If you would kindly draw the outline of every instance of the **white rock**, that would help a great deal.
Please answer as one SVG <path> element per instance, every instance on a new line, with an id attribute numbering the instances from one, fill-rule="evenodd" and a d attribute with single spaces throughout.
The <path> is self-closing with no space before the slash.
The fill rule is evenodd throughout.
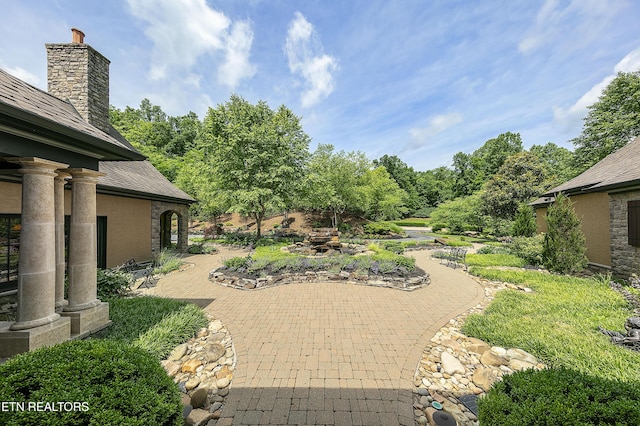
<path id="1" fill-rule="evenodd" d="M 441 361 L 442 367 L 445 373 L 452 375 L 458 373 L 465 374 L 465 369 L 461 362 L 454 356 L 447 352 L 443 352 L 441 355 Z"/>

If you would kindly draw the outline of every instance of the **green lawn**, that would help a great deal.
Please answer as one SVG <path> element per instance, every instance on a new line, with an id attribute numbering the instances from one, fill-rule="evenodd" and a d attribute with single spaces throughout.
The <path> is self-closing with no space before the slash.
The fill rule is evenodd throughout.
<path id="1" fill-rule="evenodd" d="M 468 254 L 466 257 L 466 262 L 468 266 L 482 266 L 480 267 L 495 266 L 520 267 L 524 267 L 526 262 L 522 259 L 514 255 L 506 254 Z"/>
<path id="2" fill-rule="evenodd" d="M 472 267 L 470 273 L 484 278 L 524 285 L 533 289 L 533 294 L 512 290 L 501 291 L 482 314 L 472 315 L 466 319 L 463 331 L 468 335 L 480 338 L 492 344 L 507 347 L 519 347 L 535 355 L 550 366 L 572 368 L 593 376 L 626 381 L 640 381 L 640 354 L 611 344 L 608 337 L 598 332 L 598 326 L 613 330 L 622 330 L 626 318 L 632 315 L 631 309 L 619 294 L 610 289 L 606 283 L 598 280 L 554 275 L 542 272 L 518 270 L 501 270 L 477 267 Z"/>

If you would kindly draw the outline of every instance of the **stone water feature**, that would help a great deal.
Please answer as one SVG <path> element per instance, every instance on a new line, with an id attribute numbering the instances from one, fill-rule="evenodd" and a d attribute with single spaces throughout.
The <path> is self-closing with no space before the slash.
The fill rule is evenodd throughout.
<path id="1" fill-rule="evenodd" d="M 340 253 L 352 254 L 363 253 L 366 251 L 366 247 L 361 245 L 353 244 L 348 244 L 340 242 L 340 233 L 337 228 L 314 228 L 305 240 L 294 244 L 285 248 L 287 252 L 310 256 L 321 255 L 328 255 Z"/>

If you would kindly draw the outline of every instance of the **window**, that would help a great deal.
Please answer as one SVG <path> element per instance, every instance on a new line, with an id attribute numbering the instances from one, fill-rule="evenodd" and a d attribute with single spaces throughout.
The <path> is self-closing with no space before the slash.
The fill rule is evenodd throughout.
<path id="1" fill-rule="evenodd" d="M 0 292 L 14 288 L 18 278 L 18 268 L 19 252 L 20 232 L 21 228 L 19 215 L 14 215 L 0 214 Z"/>
<path id="2" fill-rule="evenodd" d="M 628 243 L 633 246 L 640 247 L 640 200 L 636 200 L 632 201 L 628 201 L 627 205 L 628 219 Z"/>

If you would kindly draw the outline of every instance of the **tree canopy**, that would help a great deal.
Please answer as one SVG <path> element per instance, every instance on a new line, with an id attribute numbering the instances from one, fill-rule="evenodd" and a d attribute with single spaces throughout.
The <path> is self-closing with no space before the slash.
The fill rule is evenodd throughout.
<path id="1" fill-rule="evenodd" d="M 582 132 L 578 137 L 572 140 L 575 147 L 575 165 L 579 172 L 584 171 L 611 153 L 625 145 L 636 137 L 640 135 L 640 71 L 626 73 L 620 72 L 608 85 L 596 103 L 588 107 L 589 111 L 584 121 Z"/>
<path id="2" fill-rule="evenodd" d="M 210 108 L 204 121 L 204 131 L 207 144 L 206 150 L 214 160 L 212 165 L 220 189 L 217 194 L 225 200 L 230 210 L 255 218 L 258 237 L 261 233 L 261 224 L 267 212 L 290 208 L 302 182 L 309 155 L 308 150 L 310 139 L 300 126 L 300 119 L 283 105 L 273 111 L 263 100 L 253 105 L 237 95 L 232 95 L 230 100 L 214 109 Z"/>

